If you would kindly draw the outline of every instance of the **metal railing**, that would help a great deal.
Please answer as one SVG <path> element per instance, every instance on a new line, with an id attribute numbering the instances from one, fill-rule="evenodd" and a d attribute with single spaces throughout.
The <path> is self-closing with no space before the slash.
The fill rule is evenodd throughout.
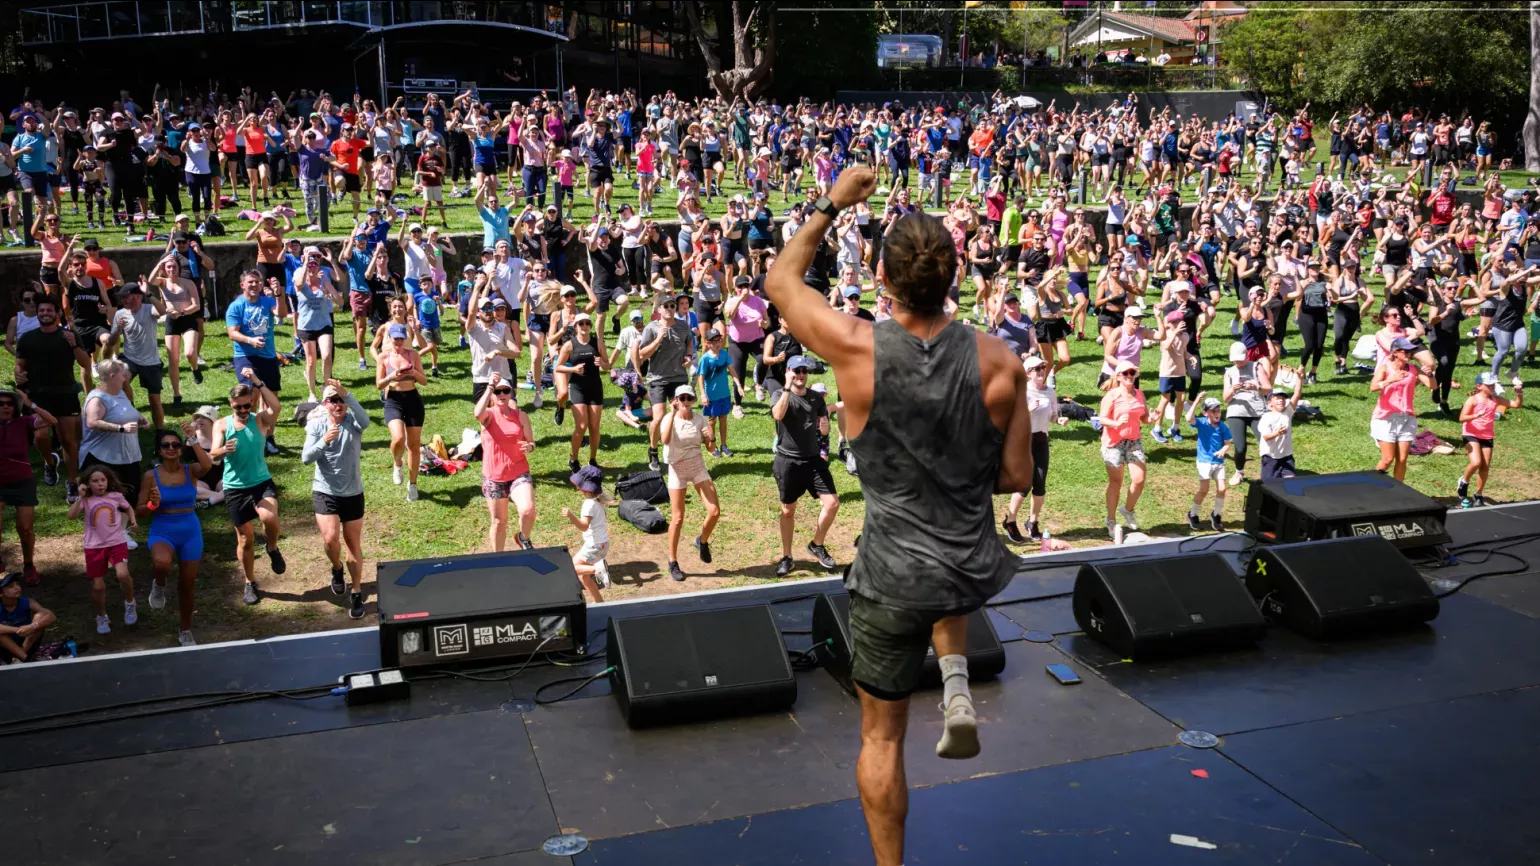
<path id="1" fill-rule="evenodd" d="M 156 0 L 102 0 L 75 4 L 22 9 L 20 15 L 22 45 L 46 45 L 132 37 L 214 33 L 329 25 L 357 26 L 370 29 L 439 22 L 483 22 L 547 32 L 544 2 L 497 2 L 483 3 L 424 0 L 391 3 L 384 0 L 344 0 L 340 2 L 233 0 L 229 2 L 160 2 Z"/>

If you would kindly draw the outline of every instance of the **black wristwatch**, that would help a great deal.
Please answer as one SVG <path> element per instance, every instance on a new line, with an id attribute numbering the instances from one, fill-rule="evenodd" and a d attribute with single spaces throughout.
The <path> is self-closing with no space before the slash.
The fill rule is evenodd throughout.
<path id="1" fill-rule="evenodd" d="M 812 205 L 813 209 L 824 214 L 832 219 L 838 215 L 839 209 L 832 202 L 828 196 L 821 196 Z"/>

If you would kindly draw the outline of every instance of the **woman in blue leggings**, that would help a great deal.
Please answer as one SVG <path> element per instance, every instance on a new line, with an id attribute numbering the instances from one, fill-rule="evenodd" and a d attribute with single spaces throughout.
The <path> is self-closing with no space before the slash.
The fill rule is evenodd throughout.
<path id="1" fill-rule="evenodd" d="M 198 443 L 191 424 L 183 424 L 186 445 L 190 445 L 197 464 L 183 464 L 184 437 L 171 430 L 158 431 L 156 439 L 157 460 L 142 480 L 137 508 L 139 518 L 152 518 L 147 543 L 151 551 L 153 580 L 149 600 L 152 609 L 165 607 L 165 579 L 176 560 L 179 579 L 179 644 L 184 647 L 196 645 L 190 629 L 194 603 L 194 587 L 204 547 L 201 523 L 196 513 L 197 481 L 212 470 L 211 458 Z"/>

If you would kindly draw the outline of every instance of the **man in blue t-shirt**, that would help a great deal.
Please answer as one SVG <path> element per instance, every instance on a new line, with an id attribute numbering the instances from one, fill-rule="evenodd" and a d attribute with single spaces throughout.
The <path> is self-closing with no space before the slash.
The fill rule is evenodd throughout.
<path id="1" fill-rule="evenodd" d="M 39 131 L 37 115 L 27 114 L 21 118 L 21 128 L 11 143 L 12 154 L 16 159 L 16 168 L 22 189 L 32 191 L 38 215 L 44 213 L 51 199 L 46 153 L 46 137 Z"/>
<path id="2" fill-rule="evenodd" d="M 275 321 L 288 315 L 289 310 L 285 293 L 275 277 L 269 279 L 267 287 L 263 286 L 261 273 L 256 270 L 246 270 L 240 277 L 241 295 L 226 308 L 225 322 L 232 345 L 234 366 L 237 382 L 242 380 L 241 368 L 251 367 L 263 385 L 276 394 L 281 390 L 280 370 L 274 339 Z"/>
<path id="3" fill-rule="evenodd" d="M 1187 516 L 1189 528 L 1200 530 L 1199 516 L 1203 501 L 1207 495 L 1211 479 L 1216 485 L 1216 495 L 1209 519 L 1210 527 L 1217 531 L 1222 531 L 1222 513 L 1226 490 L 1225 459 L 1231 449 L 1232 433 L 1222 416 L 1223 404 L 1220 399 L 1200 395 L 1188 408 L 1188 421 L 1194 428 L 1197 440 L 1197 460 L 1198 486 Z M 1202 416 L 1196 415 L 1196 411 L 1201 404 Z"/>

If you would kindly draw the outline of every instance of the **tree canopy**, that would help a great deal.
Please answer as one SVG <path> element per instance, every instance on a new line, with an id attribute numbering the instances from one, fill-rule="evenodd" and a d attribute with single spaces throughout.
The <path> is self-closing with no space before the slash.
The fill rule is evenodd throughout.
<path id="1" fill-rule="evenodd" d="M 1528 11 L 1524 3 L 1495 3 L 1483 9 L 1392 3 L 1366 5 L 1272 4 L 1255 6 L 1249 15 L 1223 27 L 1219 49 L 1220 61 L 1246 72 L 1254 87 L 1281 105 L 1294 108 L 1308 101 L 1325 108 L 1340 108 L 1367 103 L 1378 109 L 1415 105 L 1457 116 L 1466 112 L 1506 125 L 1523 107 L 1530 63 Z"/>

